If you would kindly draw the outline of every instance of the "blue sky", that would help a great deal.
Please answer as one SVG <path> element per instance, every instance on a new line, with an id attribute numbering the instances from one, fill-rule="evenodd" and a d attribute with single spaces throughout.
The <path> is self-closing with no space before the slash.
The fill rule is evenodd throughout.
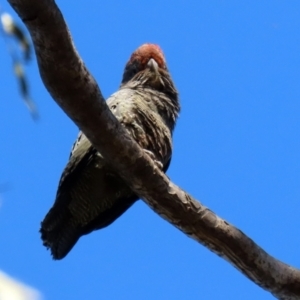
<path id="1" fill-rule="evenodd" d="M 182 110 L 175 130 L 173 159 L 168 174 L 173 181 L 219 215 L 242 230 L 269 253 L 282 261 L 299 268 L 300 226 L 300 120 L 300 5 L 299 1 L 204 1 L 94 1 L 72 3 L 62 0 L 58 3 L 70 28 L 76 46 L 85 63 L 100 85 L 103 94 L 107 97 L 118 88 L 124 66 L 132 51 L 145 42 L 159 43 L 165 53 L 169 68 L 180 94 Z M 38 106 L 41 118 L 38 123 L 33 122 L 20 97 L 4 42 L 0 39 L 1 68 L 0 135 L 1 145 L 0 168 L 0 184 L 7 184 L 9 189 L 1 194 L 0 221 L 0 270 L 38 289 L 45 299 L 274 299 L 271 295 L 252 283 L 228 263 L 186 236 L 158 216 L 141 201 L 111 226 L 82 238 L 63 261 L 53 261 L 41 242 L 38 231 L 40 222 L 53 203 L 59 178 L 68 158 L 71 146 L 79 131 L 50 97 L 40 80 L 35 59 L 26 67 L 32 95 Z M 2 1 L 1 8 L 15 15 L 7 3 Z"/>

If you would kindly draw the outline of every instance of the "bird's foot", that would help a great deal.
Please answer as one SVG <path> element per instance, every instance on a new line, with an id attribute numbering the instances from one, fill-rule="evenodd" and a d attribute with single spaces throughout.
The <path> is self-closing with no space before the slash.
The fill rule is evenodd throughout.
<path id="1" fill-rule="evenodd" d="M 150 151 L 146 149 L 143 149 L 150 157 L 154 162 L 158 168 L 162 170 L 163 168 L 163 164 L 159 161 L 157 160 L 153 152 Z"/>

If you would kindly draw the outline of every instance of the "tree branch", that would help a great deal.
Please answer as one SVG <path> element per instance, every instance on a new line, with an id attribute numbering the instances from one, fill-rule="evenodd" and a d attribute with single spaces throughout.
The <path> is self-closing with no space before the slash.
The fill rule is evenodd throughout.
<path id="1" fill-rule="evenodd" d="M 160 171 L 144 151 L 128 135 L 109 110 L 98 86 L 91 74 L 89 73 L 74 47 L 70 34 L 60 11 L 53 0 L 8 0 L 28 28 L 33 41 L 41 77 L 47 89 L 55 101 L 86 135 L 92 143 L 103 155 L 132 189 L 137 194 L 158 214 L 186 234 L 228 261 L 250 279 L 280 299 L 300 299 L 300 271 L 277 260 L 268 254 L 237 228 L 231 225 L 198 202 L 170 181 L 167 176 Z"/>

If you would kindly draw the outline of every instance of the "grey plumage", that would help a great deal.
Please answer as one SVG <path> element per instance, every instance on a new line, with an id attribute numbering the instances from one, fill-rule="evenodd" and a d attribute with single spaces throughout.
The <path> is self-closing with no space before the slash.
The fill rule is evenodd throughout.
<path id="1" fill-rule="evenodd" d="M 42 222 L 40 231 L 44 245 L 50 249 L 54 259 L 61 259 L 69 252 L 81 236 L 95 230 L 108 226 L 127 210 L 138 198 L 121 179 L 106 163 L 104 158 L 91 144 L 81 131 L 71 153 L 70 159 L 61 177 L 54 205 L 50 210 Z M 158 46 L 151 44 L 144 44 L 133 53 L 125 68 L 120 89 L 107 99 L 107 104 L 120 123 L 124 126 L 133 139 L 137 141 L 140 146 L 153 156 L 158 165 L 166 171 L 170 163 L 172 151 L 172 133 L 179 110 L 178 95 L 168 72 L 163 54 Z"/>

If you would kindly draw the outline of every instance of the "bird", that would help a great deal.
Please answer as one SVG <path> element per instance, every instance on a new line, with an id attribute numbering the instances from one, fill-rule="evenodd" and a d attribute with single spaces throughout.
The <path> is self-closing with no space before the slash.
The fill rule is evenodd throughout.
<path id="1" fill-rule="evenodd" d="M 104 157 L 97 151 L 81 130 L 77 139 L 73 145 L 69 159 L 60 179 L 54 204 L 41 223 L 40 233 L 44 246 L 51 250 L 51 254 L 54 260 L 60 260 L 66 256 L 82 236 L 103 228 L 111 224 L 136 202 L 139 198 L 107 163 Z M 125 66 L 121 83 L 119 89 L 107 99 L 107 105 L 116 118 L 129 134 L 150 157 L 160 169 L 166 172 L 170 164 L 172 153 L 172 135 L 180 110 L 179 95 L 167 67 L 165 57 L 160 47 L 155 44 L 146 43 L 142 45 L 133 52 Z"/>

